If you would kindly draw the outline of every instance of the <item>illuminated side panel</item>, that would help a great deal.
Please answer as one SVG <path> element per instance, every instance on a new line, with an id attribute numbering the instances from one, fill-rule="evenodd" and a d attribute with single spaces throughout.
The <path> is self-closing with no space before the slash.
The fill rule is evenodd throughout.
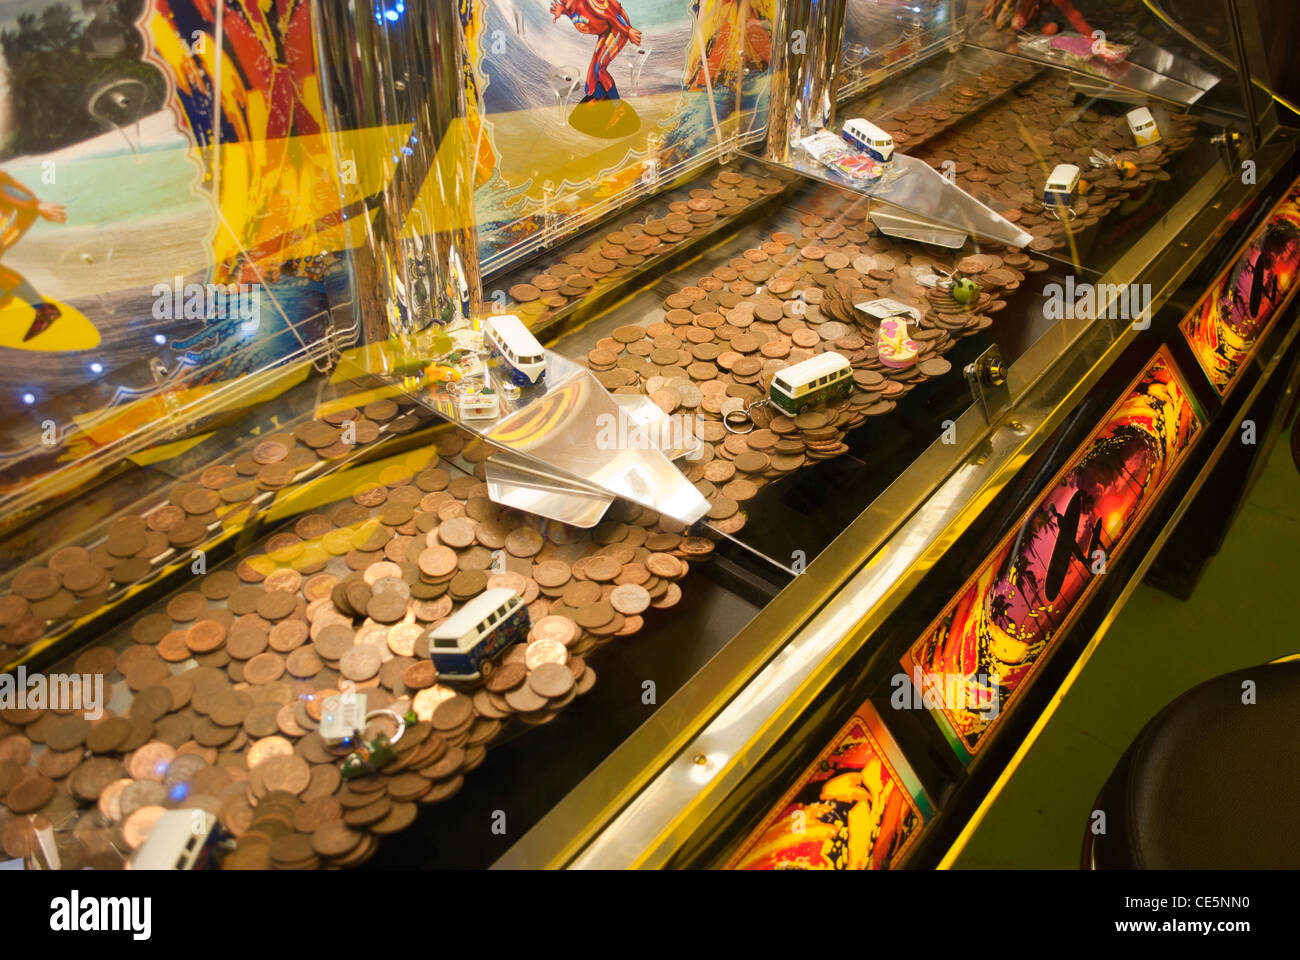
<path id="1" fill-rule="evenodd" d="M 1295 182 L 1267 219 L 1248 240 L 1179 326 L 1204 373 L 1220 396 L 1226 396 L 1240 379 L 1241 372 L 1277 316 L 1283 312 L 1294 293 L 1297 267 L 1300 263 L 1300 180 Z"/>
<path id="2" fill-rule="evenodd" d="M 908 650 L 901 662 L 910 676 L 920 675 L 927 686 L 941 678 L 943 690 L 959 689 L 961 696 L 945 697 L 930 712 L 964 763 L 976 755 L 1064 636 L 1096 586 L 1101 572 L 1119 555 L 1200 434 L 1205 421 L 1166 348 L 1162 347 L 1038 498 L 932 624 Z"/>
<path id="3" fill-rule="evenodd" d="M 789 789 L 727 865 L 727 869 L 763 870 L 784 869 L 891 869 L 902 865 L 933 813 L 933 806 L 870 702 L 863 704 Z"/>

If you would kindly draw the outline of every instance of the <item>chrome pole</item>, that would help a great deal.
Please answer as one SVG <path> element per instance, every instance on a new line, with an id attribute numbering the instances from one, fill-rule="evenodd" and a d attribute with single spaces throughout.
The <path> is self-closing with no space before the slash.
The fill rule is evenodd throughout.
<path id="1" fill-rule="evenodd" d="M 773 34 L 773 64 L 768 137 L 764 155 L 767 159 L 782 163 L 789 162 L 794 145 L 801 139 L 833 123 L 836 89 L 840 67 L 847 0 L 787 0 L 779 4 Z"/>
<path id="2" fill-rule="evenodd" d="M 358 300 L 366 342 L 396 339 L 415 349 L 415 334 L 478 314 L 481 296 L 473 202 L 474 166 L 466 123 L 462 30 L 456 3 L 412 4 L 392 20 L 357 0 L 316 0 L 313 24 L 330 131 L 343 183 L 361 183 L 365 202 L 345 205 Z"/>

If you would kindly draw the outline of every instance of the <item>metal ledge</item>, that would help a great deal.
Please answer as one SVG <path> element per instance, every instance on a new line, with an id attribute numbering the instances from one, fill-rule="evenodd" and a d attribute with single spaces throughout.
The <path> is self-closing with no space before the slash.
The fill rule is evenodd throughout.
<path id="1" fill-rule="evenodd" d="M 1229 447 L 1238 440 L 1238 433 L 1232 428 L 1226 430 L 1196 475 L 1167 522 L 1154 539 L 1120 594 L 1063 680 L 1048 700 L 1035 722 L 980 803 L 941 858 L 937 869 L 952 869 L 972 837 L 1061 704 L 1155 560 Z M 1300 327 L 1293 326 L 1286 333 L 1251 389 L 1237 408 L 1238 414 L 1250 410 L 1278 370 L 1300 332 Z M 1261 472 L 1271 450 L 1284 429 L 1284 416 L 1275 417 L 1262 444 L 1254 473 Z M 1290 309 L 1289 304 L 1278 309 L 1280 315 Z M 1292 367 L 1287 376 L 1293 376 L 1296 371 Z M 1287 394 L 1292 393 L 1293 385 L 1288 387 Z"/>
<path id="2" fill-rule="evenodd" d="M 935 561 L 1003 489 L 1137 335 L 1130 325 L 1115 331 L 1109 320 L 1062 321 L 1012 366 L 1009 379 L 1016 399 L 1006 419 L 988 431 L 974 406 L 958 419 L 956 445 L 932 444 L 855 522 L 713 659 L 497 862 L 496 866 L 615 868 L 663 865 L 686 837 L 706 820 L 758 759 L 787 731 L 805 707 L 917 585 Z M 1106 274 L 1105 282 L 1129 283 L 1141 278 L 1153 285 L 1153 315 L 1210 250 L 1226 230 L 1227 214 L 1256 190 L 1214 168 Z M 1261 183 L 1266 183 L 1294 151 L 1289 138 L 1262 149 L 1255 158 Z M 1201 237 L 1198 243 L 1177 240 L 1185 234 Z"/>

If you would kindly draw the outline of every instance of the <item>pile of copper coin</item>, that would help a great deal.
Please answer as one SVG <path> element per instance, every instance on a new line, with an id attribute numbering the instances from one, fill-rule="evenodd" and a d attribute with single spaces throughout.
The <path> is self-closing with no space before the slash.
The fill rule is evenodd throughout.
<path id="1" fill-rule="evenodd" d="M 545 320 L 574 301 L 586 297 L 603 282 L 622 278 L 642 269 L 652 259 L 713 228 L 718 220 L 741 213 L 757 199 L 781 193 L 792 176 L 788 174 L 756 176 L 726 169 L 715 177 L 708 188 L 691 189 L 683 198 L 666 197 L 664 216 L 629 222 L 589 243 L 585 248 L 568 253 L 542 271 L 509 286 L 510 310 L 532 325 Z"/>
<path id="2" fill-rule="evenodd" d="M 811 462 L 846 453 L 845 433 L 869 417 L 887 414 L 919 383 L 950 373 L 951 363 L 942 356 L 961 337 L 987 328 L 1028 270 L 1046 267 L 1017 252 L 960 257 L 955 264 L 923 252 L 903 253 L 901 245 L 877 235 L 862 205 L 833 209 L 810 208 L 799 217 L 798 231 L 776 231 L 768 240 L 665 299 L 663 319 L 647 325 L 622 325 L 596 344 L 585 359 L 605 387 L 616 393 L 643 393 L 703 442 L 700 453 L 684 462 L 686 475 L 710 502 L 709 522 L 726 534 L 742 529 L 746 519 L 742 504 L 768 482 Z M 754 429 L 746 434 L 726 430 L 722 407 L 732 397 L 751 404 L 764 398 L 770 377 L 787 366 L 829 349 L 843 354 L 855 368 L 852 397 L 789 418 L 770 406 L 750 407 Z M 893 370 L 880 362 L 875 347 L 875 323 L 854 304 L 887 297 L 916 308 L 923 317 L 911 334 L 921 348 L 915 365 Z M 922 285 L 917 277 L 969 276 L 984 288 L 974 304 L 958 304 L 944 287 Z"/>
<path id="3" fill-rule="evenodd" d="M 893 138 L 896 148 L 906 153 L 915 153 L 931 138 L 950 129 L 997 97 L 1028 80 L 1040 72 L 1040 68 L 1026 62 L 1012 62 L 988 69 L 950 84 L 919 101 L 889 112 L 882 122 Z M 851 104 L 840 112 L 847 117 L 854 116 Z"/>
<path id="4" fill-rule="evenodd" d="M 420 464 L 384 466 L 376 479 L 357 484 L 350 499 L 305 515 L 264 543 L 262 550 L 211 572 L 129 625 L 129 642 L 97 644 L 51 672 L 102 676 L 110 709 L 98 719 L 40 708 L 0 710 L 0 846 L 13 858 L 31 854 L 37 825 L 53 826 L 63 867 L 119 867 L 168 809 L 205 808 L 239 839 L 227 866 L 296 869 L 359 863 L 376 850 L 375 838 L 411 824 L 418 806 L 452 797 L 509 720 L 543 725 L 597 681 L 585 658 L 601 643 L 638 632 L 651 612 L 678 604 L 688 563 L 711 555 L 713 542 L 668 529 L 651 510 L 621 502 L 591 531 L 539 521 L 492 503 L 481 480 L 441 466 L 438 456 L 424 450 Z M 443 683 L 429 654 L 429 632 L 480 592 L 502 586 L 516 591 L 527 604 L 531 626 L 527 641 L 508 648 L 477 684 Z M 397 759 L 373 776 L 343 781 L 340 762 L 318 734 L 322 702 L 342 689 L 366 694 L 368 710 L 386 708 L 416 716 L 396 743 Z M 443 458 L 479 470 L 485 453 L 480 442 L 446 430 L 436 447 Z M 396 723 L 377 717 L 368 733 L 395 734 Z"/>
<path id="5" fill-rule="evenodd" d="M 1163 121 L 1161 142 L 1136 149 L 1124 115 L 1104 115 L 1089 107 L 1077 106 L 1067 78 L 1049 71 L 1017 87 L 1013 98 L 987 110 L 970 122 L 930 137 L 915 155 L 938 167 L 946 160 L 953 162 L 958 185 L 1035 236 L 1028 248 L 1041 252 L 1063 249 L 1067 244 L 1066 235 L 1094 225 L 1132 193 L 1151 182 L 1170 179 L 1164 168 L 1172 156 L 1192 144 L 1197 120 L 1189 114 L 1173 114 Z M 1062 221 L 1041 203 L 1045 178 L 1062 162 L 1079 166 L 1084 188 L 1071 204 L 1076 218 Z M 1098 152 L 1117 162 L 1130 161 L 1137 174 L 1128 178 L 1115 163 L 1094 167 L 1089 159 Z"/>
<path id="6" fill-rule="evenodd" d="M 395 401 L 382 398 L 359 410 L 346 407 L 298 425 L 290 432 L 265 435 L 227 463 L 213 464 L 169 487 L 166 498 L 139 513 L 116 517 L 96 541 L 66 547 L 53 552 L 44 564 L 21 567 L 10 580 L 8 593 L 0 593 L 0 665 L 9 663 L 18 650 L 58 630 L 68 622 L 95 612 L 119 594 L 122 588 L 148 580 L 167 565 L 226 530 L 241 528 L 251 515 L 258 495 L 285 488 L 318 464 L 346 457 L 362 446 L 376 442 L 383 433 L 398 434 L 412 431 L 420 422 L 414 413 L 404 413 Z M 343 434 L 343 424 L 350 426 L 347 438 Z"/>
<path id="7" fill-rule="evenodd" d="M 259 550 L 206 574 L 130 624 L 128 637 L 95 645 L 54 671 L 102 677 L 111 707 L 93 721 L 81 712 L 40 707 L 0 709 L 0 847 L 8 857 L 31 856 L 38 828 L 52 827 L 62 867 L 120 867 L 168 809 L 207 809 L 238 839 L 226 867 L 296 869 L 356 865 L 375 853 L 379 838 L 410 826 L 420 807 L 453 797 L 510 720 L 543 725 L 596 682 L 586 658 L 599 644 L 640 631 L 651 610 L 675 606 L 690 561 L 708 558 L 715 545 L 644 508 L 621 502 L 590 532 L 544 522 L 492 503 L 483 482 L 483 443 L 448 429 L 419 464 L 391 464 L 341 502 L 317 508 L 268 538 Z M 785 228 L 664 298 L 662 316 L 613 329 L 584 359 L 608 390 L 643 394 L 703 442 L 682 468 L 710 503 L 709 522 L 725 534 L 742 529 L 748 501 L 767 483 L 808 463 L 843 455 L 847 430 L 890 411 L 918 384 L 951 373 L 946 354 L 960 338 L 987 328 L 1028 274 L 1047 266 L 1021 250 L 950 254 L 881 237 L 862 206 L 833 191 L 814 191 L 786 210 Z M 1134 150 L 1124 119 L 1077 107 L 1065 77 L 1020 65 L 966 80 L 888 117 L 898 146 L 937 165 L 953 159 L 959 184 L 1034 234 L 1031 251 L 1059 249 L 1068 231 L 1089 227 L 1144 184 L 1165 178 L 1169 156 L 1191 144 L 1196 119 L 1180 114 L 1164 125 L 1162 143 Z M 16 572 L 0 602 L 0 656 L 4 661 L 221 532 L 247 522 L 262 494 L 299 483 L 310 468 L 421 422 L 391 400 L 301 423 L 171 487 L 164 502 L 114 521 L 95 542 L 66 547 Z M 628 222 L 509 288 L 514 310 L 533 324 L 787 186 L 787 178 L 722 170 L 708 186 L 669 200 L 665 215 Z M 429 653 L 429 632 L 481 592 L 498 587 L 514 589 L 528 605 L 531 632 L 474 685 L 442 681 Z M 323 700 L 344 689 L 366 694 L 368 708 L 415 715 L 395 744 L 397 759 L 372 776 L 347 781 L 318 730 Z M 728 401 L 759 402 L 779 369 L 831 349 L 853 365 L 851 397 L 790 418 L 769 405 L 750 406 L 751 431 L 728 432 L 721 413 Z M 915 364 L 899 370 L 880 363 L 873 321 L 855 304 L 878 298 L 896 299 L 921 313 L 910 333 L 921 349 Z M 1041 205 L 1042 180 L 1058 162 L 1078 164 L 1090 189 L 1076 199 L 1072 223 L 1055 220 Z M 971 304 L 954 300 L 945 278 L 970 277 L 981 289 Z M 1133 163 L 1137 174 L 1087 162 L 1096 150 Z M 396 724 L 382 717 L 366 733 L 396 734 Z M 1013 97 L 985 107 L 989 98 L 1014 87 Z"/>

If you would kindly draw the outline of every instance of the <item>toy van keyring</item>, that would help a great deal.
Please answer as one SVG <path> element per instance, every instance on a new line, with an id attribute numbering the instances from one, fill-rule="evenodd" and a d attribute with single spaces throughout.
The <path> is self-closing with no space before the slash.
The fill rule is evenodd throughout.
<path id="1" fill-rule="evenodd" d="M 948 287 L 953 299 L 964 305 L 975 303 L 978 299 L 982 289 L 978 283 L 967 277 L 951 278 Z"/>
<path id="2" fill-rule="evenodd" d="M 746 403 L 734 397 L 736 405 L 725 404 L 721 410 L 724 428 L 731 433 L 741 435 L 750 433 L 756 428 L 750 411 L 770 404 L 784 414 L 792 417 L 827 402 L 849 396 L 852 391 L 852 368 L 849 360 L 836 352 L 826 352 L 784 368 L 774 375 L 768 385 L 768 397 Z"/>
<path id="3" fill-rule="evenodd" d="M 350 748 L 340 766 L 342 779 L 350 780 L 373 775 L 396 758 L 395 744 L 404 736 L 408 719 L 391 708 L 381 708 L 365 713 L 363 725 L 354 735 L 343 742 L 344 748 Z M 397 729 L 391 737 L 381 733 L 369 741 L 364 741 L 364 724 L 379 716 L 388 716 L 397 722 Z M 339 746 L 329 748 L 340 753 Z"/>
<path id="4" fill-rule="evenodd" d="M 1073 220 L 1077 215 L 1072 206 L 1075 193 L 1078 187 L 1081 174 L 1080 168 L 1072 164 L 1060 164 L 1052 172 L 1047 179 L 1043 192 L 1043 204 L 1047 211 L 1059 219 Z M 1063 211 L 1067 217 L 1060 216 Z"/>
<path id="5" fill-rule="evenodd" d="M 966 305 L 976 302 L 982 290 L 981 285 L 969 277 L 957 277 L 955 273 L 946 271 L 934 264 L 930 264 L 930 274 L 913 273 L 913 279 L 925 286 L 948 291 L 956 302 Z M 865 309 L 870 304 L 855 304 L 858 309 Z M 912 311 L 915 320 L 920 321 L 919 312 Z"/>
<path id="6" fill-rule="evenodd" d="M 794 416 L 816 406 L 849 396 L 852 391 L 852 369 L 849 359 L 833 351 L 819 354 L 778 371 L 769 384 L 767 401 L 787 415 Z"/>
<path id="7" fill-rule="evenodd" d="M 546 357 L 544 349 L 520 319 L 516 315 L 507 314 L 488 318 L 483 321 L 484 342 L 494 366 L 498 366 L 503 376 L 521 387 L 533 386 L 543 380 L 546 370 Z"/>
<path id="8" fill-rule="evenodd" d="M 326 698 L 322 714 L 331 709 L 339 710 L 339 714 L 335 714 L 335 719 L 342 719 L 342 723 L 333 723 L 328 735 L 322 735 L 320 739 L 325 741 L 325 749 L 336 756 L 345 757 L 364 747 L 365 729 L 371 720 L 383 716 L 394 720 L 398 726 L 392 736 L 383 734 L 391 747 L 406 734 L 407 722 L 405 717 L 392 708 L 365 709 L 365 693 L 354 693 L 354 705 L 358 708 L 354 714 L 348 714 L 340 692 Z M 337 699 L 339 704 L 330 704 Z"/>
<path id="9" fill-rule="evenodd" d="M 431 631 L 429 647 L 431 657 L 441 678 L 453 681 L 474 681 L 493 669 L 492 660 L 508 646 L 525 638 L 530 626 L 529 613 L 520 596 L 509 588 L 495 588 L 480 594 Z"/>
<path id="10" fill-rule="evenodd" d="M 1090 165 L 1097 168 L 1112 167 L 1125 179 L 1133 179 L 1138 176 L 1139 170 L 1136 164 L 1130 160 L 1106 154 L 1097 149 L 1089 158 Z M 1085 184 L 1081 183 L 1081 188 Z"/>
<path id="11" fill-rule="evenodd" d="M 842 129 L 842 136 L 845 141 L 866 152 L 879 163 L 888 163 L 894 155 L 895 144 L 892 135 L 861 117 L 847 120 Z"/>
<path id="12" fill-rule="evenodd" d="M 1160 132 L 1151 111 L 1145 107 L 1140 107 L 1130 111 L 1126 115 L 1129 128 L 1134 138 L 1135 145 L 1139 147 L 1159 142 L 1161 138 Z"/>

